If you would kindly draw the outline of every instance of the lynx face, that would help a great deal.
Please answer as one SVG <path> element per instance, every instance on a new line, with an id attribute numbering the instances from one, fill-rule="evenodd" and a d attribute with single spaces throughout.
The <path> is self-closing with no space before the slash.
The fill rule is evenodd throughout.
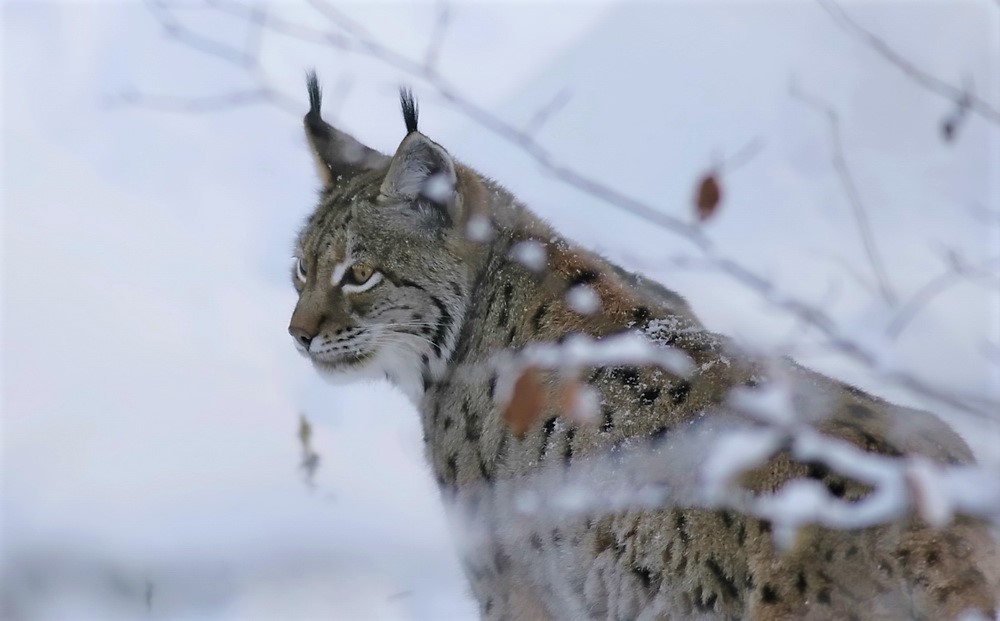
<path id="1" fill-rule="evenodd" d="M 392 158 L 379 154 L 322 121 L 319 114 L 320 94 L 314 77 L 309 78 L 311 108 L 305 119 L 306 131 L 325 185 L 320 202 L 297 239 L 291 279 L 300 296 L 288 327 L 296 348 L 329 380 L 351 380 L 360 377 L 389 378 L 415 400 L 422 394 L 424 382 L 442 373 L 457 336 L 469 288 L 469 272 L 461 253 L 467 242 L 456 233 L 462 198 L 456 187 L 457 177 L 454 163 L 444 149 L 416 131 L 416 110 L 406 95 L 403 99 L 404 115 L 409 132 Z"/>

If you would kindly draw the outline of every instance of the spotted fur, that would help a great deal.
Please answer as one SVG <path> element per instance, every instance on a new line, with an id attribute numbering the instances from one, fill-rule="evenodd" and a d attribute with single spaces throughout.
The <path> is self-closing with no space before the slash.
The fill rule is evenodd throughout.
<path id="1" fill-rule="evenodd" d="M 589 459 L 668 436 L 703 413 L 723 406 L 731 388 L 767 384 L 773 371 L 703 327 L 681 297 L 565 240 L 498 185 L 461 164 L 419 131 L 413 96 L 402 96 L 407 134 L 394 156 L 381 155 L 321 121 L 319 86 L 312 78 L 306 128 L 324 183 L 321 199 L 296 242 L 305 280 L 291 274 L 300 296 L 289 326 L 298 347 L 323 374 L 336 378 L 385 377 L 402 389 L 420 412 L 429 462 L 445 500 L 467 527 L 456 533 L 463 564 L 483 619 L 899 619 L 951 619 L 966 611 L 997 612 L 997 545 L 983 525 L 964 517 L 941 529 L 931 529 L 914 515 L 889 525 L 847 532 L 812 526 L 802 531 L 789 552 L 776 551 L 770 523 L 731 511 L 680 508 L 583 515 L 555 523 L 510 523 L 509 512 L 497 511 L 495 490 L 509 489 L 547 468 L 570 468 Z M 546 405 L 526 434 L 514 436 L 499 415 L 510 390 L 495 362 L 504 354 L 538 342 L 560 342 L 572 333 L 601 338 L 631 330 L 685 352 L 695 364 L 695 375 L 683 378 L 657 368 L 627 365 L 590 368 L 582 379 L 601 396 L 598 421 L 582 425 L 560 415 L 557 405 Z M 969 463 L 973 458 L 962 440 L 934 416 L 890 404 L 788 362 L 780 372 L 791 377 L 798 402 L 812 405 L 820 431 L 884 456 L 924 455 L 940 463 Z M 822 482 L 834 497 L 853 501 L 868 493 L 868 488 L 817 463 L 801 463 L 782 452 L 742 478 L 745 489 L 767 493 L 798 477 Z M 591 289 L 601 304 L 599 312 L 587 315 L 566 304 L 566 291 L 582 285 Z M 530 241 L 546 251 L 546 268 L 538 273 L 512 257 L 514 247 Z M 343 280 L 372 269 L 382 280 L 369 286 Z M 558 404 L 555 377 L 545 376 L 546 404 Z M 469 235 L 469 223 L 486 218 L 491 235 Z"/>

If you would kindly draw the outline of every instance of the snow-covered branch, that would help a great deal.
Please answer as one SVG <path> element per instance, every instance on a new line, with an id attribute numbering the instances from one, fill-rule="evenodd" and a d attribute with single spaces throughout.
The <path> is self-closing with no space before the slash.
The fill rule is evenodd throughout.
<path id="1" fill-rule="evenodd" d="M 910 513 L 932 525 L 942 526 L 959 514 L 984 519 L 1000 526 L 1000 486 L 995 485 L 999 474 L 981 466 L 939 464 L 922 457 L 892 457 L 874 454 L 804 426 L 795 429 L 750 425 L 726 412 L 712 412 L 690 425 L 648 443 L 631 444 L 604 455 L 578 459 L 569 468 L 553 467 L 509 485 L 502 482 L 485 492 L 494 496 L 490 511 L 507 511 L 510 520 L 563 520 L 569 515 L 597 515 L 657 508 L 702 508 L 710 510 L 734 510 L 770 522 L 777 546 L 789 546 L 800 529 L 813 524 L 835 529 L 861 529 L 891 523 Z M 740 477 L 780 454 L 868 486 L 871 490 L 859 498 L 843 498 L 832 493 L 821 481 L 810 478 L 794 478 L 772 493 L 755 493 L 739 486 Z"/>

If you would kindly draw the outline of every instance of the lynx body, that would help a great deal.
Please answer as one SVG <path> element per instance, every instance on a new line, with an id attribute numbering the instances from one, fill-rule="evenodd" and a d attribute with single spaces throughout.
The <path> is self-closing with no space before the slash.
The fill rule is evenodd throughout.
<path id="1" fill-rule="evenodd" d="M 376 152 L 320 119 L 320 91 L 313 75 L 305 126 L 324 184 L 320 201 L 298 238 L 293 281 L 300 295 L 289 329 L 297 347 L 325 375 L 340 379 L 383 376 L 406 393 L 420 412 L 428 460 L 455 521 L 464 568 L 484 619 L 850 619 L 950 619 L 968 611 L 997 614 L 997 545 L 984 525 L 962 518 L 934 530 L 912 515 L 891 524 L 850 531 L 811 527 L 802 530 L 789 550 L 777 550 L 769 522 L 733 511 L 682 508 L 580 512 L 559 520 L 517 519 L 501 499 L 543 471 L 572 468 L 631 447 L 653 445 L 708 412 L 724 408 L 731 389 L 766 385 L 774 372 L 703 327 L 680 297 L 564 240 L 496 183 L 457 163 L 442 147 L 418 131 L 415 103 L 404 93 L 403 110 L 408 133 L 392 157 Z M 502 418 L 513 389 L 496 362 L 537 343 L 558 343 L 575 334 L 598 340 L 631 331 L 688 355 L 694 372 L 682 375 L 647 365 L 588 367 L 580 380 L 597 395 L 599 418 L 586 424 L 561 415 L 558 373 L 541 372 L 542 409 L 519 435 Z M 939 463 L 969 463 L 973 458 L 961 438 L 929 414 L 897 407 L 788 362 L 778 372 L 792 385 L 796 403 L 821 407 L 815 427 L 865 450 L 890 457 L 919 454 Z M 770 493 L 796 477 L 820 481 L 834 497 L 850 502 L 865 496 L 869 488 L 820 464 L 796 462 L 787 451 L 780 451 L 740 480 L 747 490 Z M 592 313 L 571 302 L 573 288 L 583 288 L 597 303 Z M 526 250 L 545 258 L 541 266 L 524 258 Z"/>

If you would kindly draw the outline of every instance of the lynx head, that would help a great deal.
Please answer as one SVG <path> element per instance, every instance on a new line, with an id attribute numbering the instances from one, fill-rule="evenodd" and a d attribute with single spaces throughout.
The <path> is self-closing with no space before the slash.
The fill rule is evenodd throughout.
<path id="1" fill-rule="evenodd" d="M 401 103 L 407 133 L 393 156 L 385 156 L 325 122 L 320 115 L 321 95 L 315 74 L 308 75 L 309 110 L 304 119 L 305 129 L 323 184 L 320 201 L 297 238 L 291 277 L 299 296 L 288 328 L 296 347 L 325 376 L 334 380 L 361 377 L 386 377 L 402 388 L 414 401 L 444 369 L 455 343 L 475 270 L 473 256 L 482 250 L 465 235 L 468 208 L 477 180 L 474 173 L 457 165 L 443 148 L 417 130 L 417 107 L 410 93 L 401 90 Z"/>

